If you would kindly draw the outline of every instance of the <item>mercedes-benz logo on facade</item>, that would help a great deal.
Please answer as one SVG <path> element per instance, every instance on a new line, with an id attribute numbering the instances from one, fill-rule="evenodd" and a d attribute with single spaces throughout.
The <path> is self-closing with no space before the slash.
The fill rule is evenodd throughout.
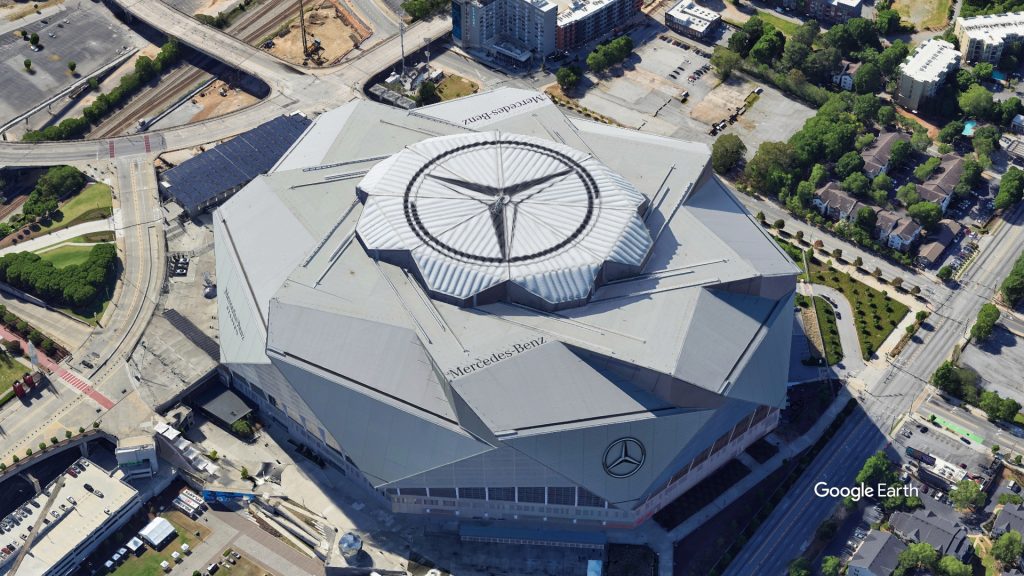
<path id="1" fill-rule="evenodd" d="M 604 454 L 603 465 L 605 472 L 613 478 L 627 478 L 638 472 L 643 465 L 646 457 L 646 452 L 642 443 L 637 439 L 630 437 L 625 437 L 614 441 L 607 448 Z"/>

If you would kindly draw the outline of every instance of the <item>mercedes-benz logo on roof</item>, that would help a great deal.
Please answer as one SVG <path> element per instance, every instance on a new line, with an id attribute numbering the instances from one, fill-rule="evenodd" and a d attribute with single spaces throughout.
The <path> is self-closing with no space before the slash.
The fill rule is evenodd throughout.
<path id="1" fill-rule="evenodd" d="M 627 478 L 638 472 L 643 465 L 646 457 L 646 452 L 642 443 L 637 439 L 630 437 L 625 437 L 614 441 L 607 448 L 604 454 L 603 465 L 605 472 L 613 478 Z"/>
<path id="2" fill-rule="evenodd" d="M 577 241 L 594 221 L 599 189 L 595 179 L 579 161 L 556 149 L 530 141 L 508 140 L 486 140 L 460 145 L 445 151 L 426 161 L 410 179 L 404 192 L 404 212 L 408 226 L 424 244 L 453 258 L 476 263 L 495 264 L 525 262 L 553 254 Z M 494 182 L 480 182 L 479 167 L 495 160 L 499 168 Z M 486 222 L 488 240 L 482 240 L 480 221 Z"/>

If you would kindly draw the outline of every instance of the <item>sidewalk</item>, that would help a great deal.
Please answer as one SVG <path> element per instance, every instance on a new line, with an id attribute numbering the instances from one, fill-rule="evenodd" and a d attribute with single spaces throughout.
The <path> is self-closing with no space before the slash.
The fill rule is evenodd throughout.
<path id="1" fill-rule="evenodd" d="M 21 242 L 17 244 L 0 249 L 0 255 L 11 253 L 28 251 L 33 252 L 60 244 L 82 235 L 87 234 L 106 231 L 115 231 L 114 217 L 82 223 Z"/>

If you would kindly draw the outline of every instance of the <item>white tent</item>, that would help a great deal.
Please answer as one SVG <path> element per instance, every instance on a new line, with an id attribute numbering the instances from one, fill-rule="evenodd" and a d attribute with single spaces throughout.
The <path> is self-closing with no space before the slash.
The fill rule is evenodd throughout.
<path id="1" fill-rule="evenodd" d="M 138 536 L 148 543 L 153 548 L 157 549 L 168 540 L 175 535 L 174 527 L 165 519 L 161 517 L 156 517 L 139 532 Z"/>
<path id="2" fill-rule="evenodd" d="M 161 568 L 166 572 L 171 570 L 171 564 L 167 561 L 165 560 L 160 563 Z"/>

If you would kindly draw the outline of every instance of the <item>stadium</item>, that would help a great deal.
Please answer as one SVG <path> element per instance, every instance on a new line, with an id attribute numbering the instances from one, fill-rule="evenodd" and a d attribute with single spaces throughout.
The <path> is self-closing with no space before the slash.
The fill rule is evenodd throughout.
<path id="1" fill-rule="evenodd" d="M 358 100 L 319 116 L 268 173 L 253 180 L 214 213 L 222 363 L 230 373 L 231 385 L 325 459 L 365 483 L 393 512 L 573 524 L 579 527 L 636 526 L 776 427 L 785 399 L 798 270 L 710 170 L 708 147 L 567 116 L 543 94 L 506 88 L 410 111 Z"/>

